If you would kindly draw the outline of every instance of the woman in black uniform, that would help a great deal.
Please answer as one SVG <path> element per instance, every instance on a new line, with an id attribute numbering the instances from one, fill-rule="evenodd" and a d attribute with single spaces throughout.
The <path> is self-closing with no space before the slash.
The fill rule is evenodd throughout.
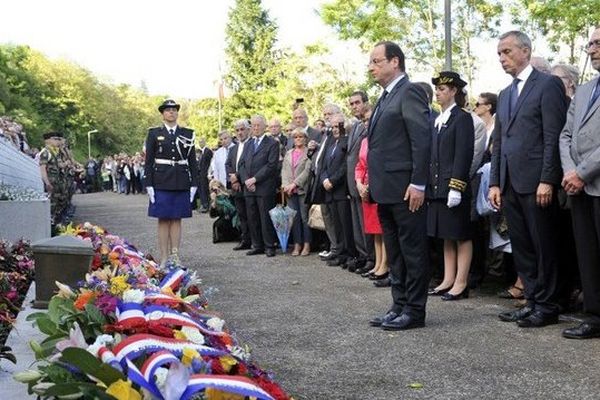
<path id="1" fill-rule="evenodd" d="M 149 129 L 145 144 L 146 157 L 145 162 L 144 179 L 150 202 L 148 212 L 149 216 L 158 218 L 158 240 L 161 265 L 164 265 L 169 257 L 174 263 L 179 264 L 178 251 L 181 240 L 181 218 L 188 218 L 192 216 L 192 203 L 198 186 L 197 163 L 195 156 L 194 142 L 195 138 L 193 130 L 177 126 L 177 121 L 180 105 L 172 100 L 165 100 L 158 109 L 163 119 L 163 125 Z"/>
<path id="2" fill-rule="evenodd" d="M 461 108 L 466 104 L 466 95 L 463 88 L 467 85 L 456 72 L 444 71 L 438 77 L 431 79 L 436 89 L 436 98 L 442 109 L 441 114 L 436 118 L 432 132 L 430 174 L 426 192 L 428 203 L 427 227 L 429 236 L 444 239 L 444 279 L 438 286 L 430 291 L 429 295 L 441 295 L 443 300 L 457 300 L 468 297 L 468 289 L 467 282 L 473 250 L 471 238 L 470 219 L 470 202 L 469 171 L 472 161 L 474 149 L 474 127 L 471 114 Z"/>

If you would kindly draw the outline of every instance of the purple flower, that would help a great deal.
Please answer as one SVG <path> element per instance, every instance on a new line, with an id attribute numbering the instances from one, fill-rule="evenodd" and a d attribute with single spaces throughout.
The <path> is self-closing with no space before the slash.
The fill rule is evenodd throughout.
<path id="1" fill-rule="evenodd" d="M 101 295 L 96 298 L 95 303 L 96 307 L 104 314 L 114 313 L 117 307 L 118 299 L 106 293 Z"/>

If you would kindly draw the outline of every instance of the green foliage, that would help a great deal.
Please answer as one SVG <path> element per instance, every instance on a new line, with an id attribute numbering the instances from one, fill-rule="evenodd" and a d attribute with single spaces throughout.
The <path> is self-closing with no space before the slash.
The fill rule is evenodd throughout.
<path id="1" fill-rule="evenodd" d="M 55 130 L 64 132 L 80 161 L 87 156 L 87 132 L 96 128 L 99 132 L 91 137 L 92 153 L 104 155 L 122 151 L 131 152 L 140 151 L 148 127 L 154 125 L 158 122 L 156 107 L 162 97 L 151 97 L 141 91 L 125 85 L 114 86 L 100 81 L 88 71 L 72 63 L 63 60 L 53 61 L 26 46 L 2 45 L 0 49 L 0 113 L 8 115 L 23 125 L 28 134 L 30 144 L 37 147 L 42 145 L 41 135 L 45 132 Z"/>
<path id="2" fill-rule="evenodd" d="M 101 361 L 86 350 L 74 347 L 70 347 L 65 349 L 62 353 L 60 360 L 61 361 L 75 367 L 84 373 L 92 376 L 103 382 L 107 386 L 119 380 L 127 380 L 122 373 L 106 364 Z"/>
<path id="3" fill-rule="evenodd" d="M 324 22 L 334 28 L 341 39 L 358 39 L 364 51 L 371 49 L 374 43 L 383 40 L 391 40 L 399 43 L 409 58 L 413 60 L 417 69 L 440 71 L 444 64 L 444 23 L 443 2 L 436 0 L 336 0 L 322 6 L 321 15 Z M 502 9 L 502 2 L 495 0 L 454 0 L 452 4 L 453 36 L 453 69 L 469 75 L 474 71 L 475 57 L 471 52 L 471 39 L 476 38 L 484 38 L 495 33 L 495 28 L 499 26 Z"/>
<path id="4" fill-rule="evenodd" d="M 548 41 L 554 51 L 558 50 L 561 45 L 567 45 L 570 51 L 569 63 L 575 65 L 580 54 L 578 50 L 583 51 L 582 44 L 587 41 L 590 28 L 594 27 L 600 20 L 600 9 L 598 0 L 516 0 L 511 12 L 514 22 L 528 26 L 534 30 L 538 30 Z"/>

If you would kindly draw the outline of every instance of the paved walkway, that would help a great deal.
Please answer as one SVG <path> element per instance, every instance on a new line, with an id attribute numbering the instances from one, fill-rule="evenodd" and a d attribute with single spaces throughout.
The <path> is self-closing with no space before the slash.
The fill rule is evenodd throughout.
<path id="1" fill-rule="evenodd" d="M 249 257 L 231 250 L 233 244 L 211 244 L 211 221 L 206 214 L 194 214 L 193 218 L 184 222 L 185 237 L 181 249 L 183 263 L 199 271 L 206 287 L 217 288 L 209 299 L 213 308 L 219 311 L 240 340 L 253 348 L 255 360 L 264 368 L 271 370 L 286 390 L 297 399 L 596 399 L 600 398 L 600 341 L 569 341 L 561 338 L 560 330 L 570 325 L 562 324 L 535 330 L 524 330 L 496 318 L 497 313 L 511 306 L 510 302 L 475 293 L 467 300 L 449 303 L 433 297 L 428 305 L 427 328 L 398 333 L 390 333 L 369 327 L 367 321 L 374 315 L 387 310 L 390 300 L 389 289 L 377 289 L 364 279 L 337 268 L 323 266 L 316 255 L 297 258 L 279 254 L 273 258 L 258 256 Z M 146 217 L 147 199 L 142 196 L 127 196 L 108 193 L 76 196 L 76 220 L 96 223 L 127 239 L 144 251 L 155 252 L 155 220 Z M 420 389 L 410 388 L 413 383 L 422 384 Z"/>

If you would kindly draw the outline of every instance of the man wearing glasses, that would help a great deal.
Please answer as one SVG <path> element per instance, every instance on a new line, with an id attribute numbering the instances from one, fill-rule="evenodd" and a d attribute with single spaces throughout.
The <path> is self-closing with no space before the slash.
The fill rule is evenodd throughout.
<path id="1" fill-rule="evenodd" d="M 560 153 L 563 172 L 562 186 L 571 199 L 571 211 L 580 273 L 584 296 L 584 310 L 587 314 L 587 318 L 579 326 L 562 331 L 565 338 L 582 339 L 600 337 L 600 182 L 600 100 L 600 79 L 596 78 L 578 88 L 570 105 L 565 126 L 560 136 Z M 587 51 L 594 69 L 600 72 L 600 27 L 593 32 L 588 44 Z"/>

